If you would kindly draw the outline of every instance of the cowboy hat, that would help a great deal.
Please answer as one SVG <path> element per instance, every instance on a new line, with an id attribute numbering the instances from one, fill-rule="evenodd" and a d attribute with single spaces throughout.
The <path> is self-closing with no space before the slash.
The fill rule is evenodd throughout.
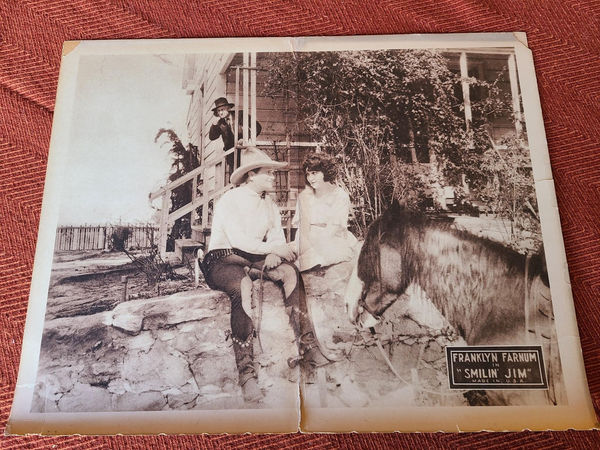
<path id="1" fill-rule="evenodd" d="M 231 174 L 230 181 L 233 184 L 238 185 L 241 183 L 244 176 L 247 172 L 260 168 L 281 168 L 287 166 L 287 162 L 280 162 L 274 161 L 266 154 L 258 148 L 250 146 L 242 149 L 241 152 L 241 165 Z"/>
<path id="2" fill-rule="evenodd" d="M 216 99 L 214 103 L 216 105 L 212 109 L 214 115 L 217 116 L 217 112 L 216 111 L 219 107 L 223 106 L 227 106 L 231 108 L 235 106 L 233 103 L 229 103 L 227 99 L 225 97 L 221 97 Z"/>

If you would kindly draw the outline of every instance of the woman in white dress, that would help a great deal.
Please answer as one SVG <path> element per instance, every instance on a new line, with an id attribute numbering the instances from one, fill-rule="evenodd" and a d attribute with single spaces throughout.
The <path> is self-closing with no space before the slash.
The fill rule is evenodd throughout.
<path id="1" fill-rule="evenodd" d="M 298 250 L 298 258 L 296 263 L 302 272 L 319 266 L 323 267 L 350 260 L 354 257 L 357 247 L 357 240 L 353 234 L 348 231 L 348 218 L 351 206 L 348 193 L 342 188 L 335 184 L 337 173 L 337 167 L 332 157 L 324 153 L 312 153 L 307 156 L 303 164 L 303 168 L 307 182 L 306 188 L 299 194 L 293 221 L 293 225 L 298 228 L 296 239 Z"/>

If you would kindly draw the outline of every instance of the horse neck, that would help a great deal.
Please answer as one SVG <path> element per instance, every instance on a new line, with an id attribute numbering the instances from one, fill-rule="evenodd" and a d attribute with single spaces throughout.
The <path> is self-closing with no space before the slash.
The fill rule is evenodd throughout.
<path id="1" fill-rule="evenodd" d="M 475 343 L 487 334 L 521 325 L 524 321 L 525 270 L 525 257 L 490 241 L 472 236 L 433 224 L 405 234 L 409 241 L 407 259 L 413 254 L 413 261 L 407 260 L 406 265 L 411 274 L 412 280 L 420 285 L 429 298 L 442 313 L 461 333 L 469 343 Z"/>

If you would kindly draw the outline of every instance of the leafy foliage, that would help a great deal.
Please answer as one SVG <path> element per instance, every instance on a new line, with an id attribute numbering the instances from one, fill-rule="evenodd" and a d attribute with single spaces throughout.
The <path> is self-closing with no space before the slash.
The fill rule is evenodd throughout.
<path id="1" fill-rule="evenodd" d="M 484 154 L 481 161 L 481 170 L 488 174 L 486 185 L 481 187 L 479 194 L 484 201 L 488 204 L 492 212 L 508 220 L 509 228 L 506 233 L 512 246 L 522 251 L 527 250 L 521 246 L 533 248 L 541 247 L 541 233 L 539 219 L 537 212 L 537 203 L 534 189 L 528 149 L 524 145 L 523 141 L 513 137 L 501 140 L 499 147 L 493 143 Z"/>
<path id="2" fill-rule="evenodd" d="M 198 147 L 191 144 L 185 146 L 174 130 L 161 128 L 155 137 L 155 143 L 159 140 L 162 135 L 166 134 L 171 144 L 170 152 L 173 159 L 171 168 L 171 172 L 168 178 L 169 183 L 174 181 L 198 167 L 200 165 L 199 160 Z M 173 251 L 175 239 L 191 237 L 191 213 L 176 220 L 171 229 L 167 242 L 167 251 Z M 171 191 L 170 206 L 169 212 L 173 212 L 192 201 L 192 183 L 188 182 L 181 185 Z"/>
<path id="3" fill-rule="evenodd" d="M 169 280 L 182 279 L 186 278 L 174 272 L 172 265 L 162 260 L 157 246 L 152 246 L 147 252 L 140 254 L 135 254 L 130 252 L 125 249 L 124 252 L 130 259 L 138 272 L 142 273 L 146 276 L 147 284 L 152 287 L 157 289 L 156 295 L 160 295 L 160 282 L 163 280 Z"/>
<path id="4" fill-rule="evenodd" d="M 382 51 L 317 52 L 298 52 L 291 54 L 265 54 L 270 59 L 265 94 L 274 96 L 285 95 L 295 99 L 299 110 L 299 119 L 304 121 L 314 140 L 322 143 L 325 150 L 339 159 L 341 168 L 341 181 L 349 191 L 354 204 L 358 206 L 355 225 L 360 235 L 394 198 L 411 208 L 445 209 L 443 190 L 445 186 L 453 186 L 457 203 L 488 201 L 497 213 L 517 222 L 525 200 L 534 198 L 526 144 L 515 136 L 506 154 L 493 144 L 491 137 L 491 123 L 498 117 L 512 118 L 512 97 L 500 86 L 507 76 L 506 70 L 501 71 L 497 79 L 491 82 L 470 77 L 466 81 L 450 69 L 449 60 L 442 52 L 429 50 L 386 50 Z M 462 94 L 462 82 L 468 82 L 471 88 L 473 121 L 466 123 Z M 511 189 L 505 189 L 505 183 L 511 184 Z"/>

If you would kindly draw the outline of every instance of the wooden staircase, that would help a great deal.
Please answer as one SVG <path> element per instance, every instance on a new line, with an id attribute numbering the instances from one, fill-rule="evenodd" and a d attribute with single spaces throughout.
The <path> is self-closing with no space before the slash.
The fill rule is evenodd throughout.
<path id="1" fill-rule="evenodd" d="M 208 244 L 214 204 L 224 193 L 234 187 L 229 182 L 229 176 L 225 172 L 226 160 L 230 154 L 234 161 L 234 168 L 239 167 L 237 146 L 226 151 L 215 151 L 203 161 L 199 167 L 149 195 L 149 202 L 161 199 L 161 211 L 158 242 L 161 257 L 165 260 L 173 259 L 183 263 L 199 248 L 206 248 Z M 242 117 L 242 137 L 241 148 L 252 145 L 260 148 L 267 153 L 272 149 L 280 150 L 285 149 L 286 161 L 289 166 L 278 172 L 276 180 L 278 190 L 275 194 L 282 216 L 283 225 L 289 241 L 292 233 L 291 222 L 298 192 L 297 186 L 290 189 L 290 171 L 299 171 L 300 163 L 297 158 L 293 161 L 289 160 L 292 150 L 299 155 L 308 148 L 319 149 L 320 144 L 312 142 L 292 142 L 288 134 L 284 136 L 272 136 L 276 140 L 266 141 L 257 141 L 255 120 L 249 120 L 250 116 L 257 119 L 257 98 L 256 85 L 257 67 L 256 52 L 243 52 L 242 65 L 232 66 L 235 70 L 235 90 L 234 103 L 236 107 L 236 117 Z M 188 239 L 180 239 L 175 242 L 175 252 L 166 252 L 169 225 L 187 214 L 191 214 L 192 236 Z M 185 183 L 191 183 L 192 195 L 191 202 L 169 213 L 171 192 Z M 238 136 L 239 122 L 234 120 L 234 136 Z M 282 152 L 274 151 L 275 155 Z M 238 108 L 241 100 L 242 107 Z"/>

